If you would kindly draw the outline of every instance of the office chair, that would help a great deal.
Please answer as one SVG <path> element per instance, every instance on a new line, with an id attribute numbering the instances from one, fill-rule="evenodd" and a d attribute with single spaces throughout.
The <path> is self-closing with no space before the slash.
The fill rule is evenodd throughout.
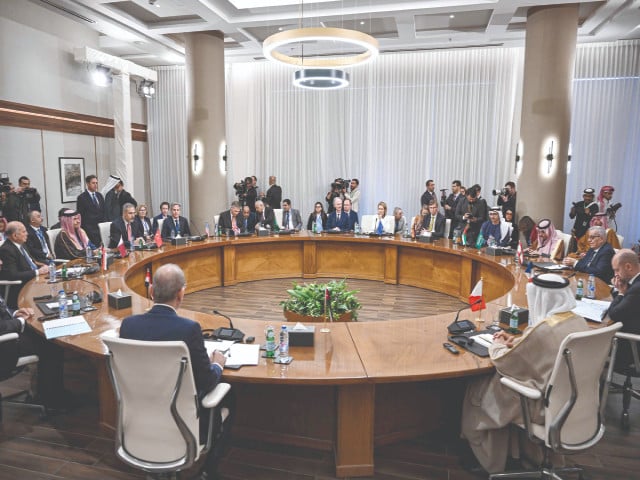
<path id="1" fill-rule="evenodd" d="M 625 431 L 630 429 L 629 409 L 631 398 L 640 399 L 640 390 L 634 389 L 631 380 L 632 377 L 640 377 L 640 358 L 638 352 L 638 344 L 640 344 L 640 335 L 622 332 L 617 332 L 616 337 L 618 343 L 623 342 L 628 342 L 630 347 L 633 360 L 632 364 L 624 366 L 621 370 L 615 367 L 615 371 L 625 376 L 625 381 L 622 385 L 611 382 L 612 386 L 622 391 L 623 399 L 623 411 L 621 417 L 621 425 Z M 612 363 L 615 364 L 614 354 L 612 352 Z"/>
<path id="2" fill-rule="evenodd" d="M 110 222 L 102 222 L 98 224 L 101 240 L 105 248 L 109 248 L 110 234 L 110 227 L 112 222 L 108 221 Z"/>
<path id="3" fill-rule="evenodd" d="M 4 381 L 21 373 L 27 366 L 37 364 L 40 358 L 35 355 L 19 356 L 18 349 L 18 341 L 19 337 L 18 333 L 7 333 L 0 336 L 0 381 Z M 30 403 L 32 399 L 31 393 L 27 390 L 23 390 L 4 397 L 0 391 L 0 424 L 3 420 L 3 415 L 2 406 L 4 402 L 16 405 L 39 409 L 44 417 L 45 411 L 44 406 L 36 404 Z M 13 401 L 14 398 L 25 394 L 25 401 Z"/>
<path id="4" fill-rule="evenodd" d="M 544 451 L 544 460 L 538 470 L 519 472 L 509 472 L 490 475 L 490 479 L 511 478 L 536 478 L 562 480 L 558 473 L 569 472 L 578 473 L 582 479 L 581 467 L 554 468 L 550 460 L 552 452 L 563 454 L 577 453 L 595 445 L 604 435 L 604 411 L 609 384 L 614 365 L 611 361 L 603 389 L 601 385 L 601 374 L 611 351 L 615 352 L 614 334 L 622 327 L 621 322 L 607 327 L 570 334 L 562 341 L 544 394 L 534 388 L 528 387 L 508 377 L 501 377 L 501 383 L 520 395 L 523 423 L 518 426 L 526 431 L 530 440 L 543 445 Z M 544 424 L 532 423 L 529 401 L 542 400 L 544 404 Z"/>
<path id="5" fill-rule="evenodd" d="M 188 348 L 183 341 L 143 341 L 122 339 L 109 332 L 101 337 L 108 348 L 107 365 L 117 402 L 117 419 L 115 444 L 116 454 L 124 463 L 155 476 L 178 473 L 190 467 L 212 447 L 214 433 L 219 431 L 219 425 L 214 425 L 214 419 L 218 417 L 215 410 L 230 389 L 230 384 L 220 383 L 202 399 L 201 406 L 211 410 L 205 444 L 200 444 L 197 396 Z M 220 418 L 224 421 L 228 413 L 222 408 Z"/>

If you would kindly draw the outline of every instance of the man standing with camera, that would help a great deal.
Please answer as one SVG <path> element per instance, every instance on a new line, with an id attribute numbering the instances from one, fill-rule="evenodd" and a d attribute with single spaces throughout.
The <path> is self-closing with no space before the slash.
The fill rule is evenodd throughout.
<path id="1" fill-rule="evenodd" d="M 361 193 L 359 186 L 359 179 L 353 178 L 350 182 L 350 192 L 346 192 L 344 196 L 345 199 L 349 199 L 351 204 L 351 210 L 357 214 L 359 207 L 359 201 Z"/>
<path id="2" fill-rule="evenodd" d="M 514 182 L 510 181 L 505 183 L 504 188 L 500 191 L 495 190 L 491 193 L 498 196 L 497 204 L 502 207 L 502 213 L 504 217 L 507 210 L 511 210 L 516 218 L 516 186 Z"/>
<path id="3" fill-rule="evenodd" d="M 586 188 L 583 192 L 583 200 L 578 202 L 574 202 L 570 211 L 569 215 L 571 219 L 576 219 L 572 231 L 575 240 L 570 247 L 569 252 L 574 252 L 577 248 L 577 243 L 583 235 L 585 235 L 590 225 L 590 222 L 593 217 L 599 210 L 598 204 L 594 201 L 595 195 L 595 190 L 592 188 Z"/>
<path id="4" fill-rule="evenodd" d="M 445 219 L 451 219 L 451 225 L 449 235 L 449 239 L 453 239 L 453 233 L 456 225 L 455 218 L 455 214 L 458 203 L 463 197 L 461 194 L 461 180 L 454 180 L 451 187 L 452 193 L 446 196 L 446 189 L 441 189 L 442 194 L 441 201 L 441 205 L 444 209 Z"/>
<path id="5" fill-rule="evenodd" d="M 40 195 L 35 188 L 30 187 L 30 179 L 25 176 L 21 176 L 18 181 L 18 186 L 8 193 L 4 211 L 4 215 L 8 221 L 18 221 L 29 224 L 29 212 L 33 210 L 41 211 L 40 202 Z"/>

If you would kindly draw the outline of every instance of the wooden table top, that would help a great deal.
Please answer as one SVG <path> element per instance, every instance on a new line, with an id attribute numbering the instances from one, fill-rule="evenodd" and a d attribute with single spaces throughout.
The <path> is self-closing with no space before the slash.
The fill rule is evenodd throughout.
<path id="1" fill-rule="evenodd" d="M 303 384 L 316 385 L 370 382 L 385 383 L 447 378 L 478 374 L 492 370 L 489 361 L 463 351 L 455 356 L 441 347 L 447 336 L 446 326 L 454 319 L 454 313 L 388 322 L 336 323 L 330 325 L 331 333 L 320 333 L 321 324 L 316 324 L 315 347 L 292 347 L 290 351 L 295 360 L 287 367 L 262 359 L 257 367 L 243 367 L 238 371 L 225 370 L 224 377 L 233 382 Z M 130 285 L 129 279 L 142 273 L 146 265 L 180 261 L 198 252 L 213 255 L 219 249 L 241 246 L 254 246 L 260 251 L 270 244 L 291 245 L 301 242 L 311 245 L 333 242 L 348 244 L 385 245 L 398 247 L 398 259 L 405 253 L 429 260 L 431 251 L 473 260 L 474 268 L 487 269 L 513 281 L 513 288 L 493 300 L 484 314 L 485 322 L 489 324 L 499 309 L 512 303 L 526 307 L 525 287 L 527 280 L 524 269 L 515 267 L 511 258 L 490 256 L 476 250 L 452 247 L 446 238 L 429 244 L 399 238 L 377 239 L 347 235 L 315 235 L 303 232 L 298 234 L 276 237 L 254 237 L 234 239 L 212 239 L 187 246 L 166 246 L 156 251 L 134 252 L 128 258 L 115 261 L 106 274 L 96 274 L 83 279 L 66 281 L 63 286 L 68 291 L 86 292 L 98 285 L 105 298 L 96 311 L 83 314 L 92 328 L 90 333 L 56 339 L 63 346 L 96 357 L 102 357 L 108 350 L 99 338 L 104 331 L 119 328 L 122 318 L 145 311 L 152 306 L 152 302 L 137 293 Z M 49 284 L 45 278 L 36 278 L 27 284 L 20 294 L 19 305 L 35 308 L 37 317 L 41 315 L 32 297 L 58 293 L 61 283 Z M 265 321 L 234 318 L 234 326 L 259 342 L 264 340 Z M 228 325 L 227 320 L 216 315 L 180 309 L 179 314 L 200 322 L 203 328 L 215 328 Z M 132 307 L 121 310 L 109 308 L 106 294 L 120 290 L 132 294 Z M 604 299 L 608 294 L 608 288 L 599 281 L 597 296 Z M 34 318 L 28 323 L 39 332 L 43 333 L 42 324 Z M 471 316 L 463 313 L 461 318 L 477 319 L 477 312 Z M 575 276 L 571 281 L 575 288 Z"/>

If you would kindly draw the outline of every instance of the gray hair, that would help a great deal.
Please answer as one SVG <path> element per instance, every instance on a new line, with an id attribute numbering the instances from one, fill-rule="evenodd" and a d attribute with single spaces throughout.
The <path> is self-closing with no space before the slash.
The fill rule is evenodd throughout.
<path id="1" fill-rule="evenodd" d="M 131 203 L 127 202 L 129 203 L 125 203 L 122 207 L 122 214 L 124 215 L 128 209 L 132 208 L 135 210 L 136 207 Z"/>
<path id="2" fill-rule="evenodd" d="M 601 226 L 593 226 L 588 229 L 589 233 L 592 233 L 596 234 L 602 238 L 606 240 L 606 230 Z"/>
<path id="3" fill-rule="evenodd" d="M 236 200 L 237 201 L 232 201 L 230 205 L 230 208 L 241 208 L 240 202 Z"/>
<path id="4" fill-rule="evenodd" d="M 184 273 L 180 267 L 174 264 L 165 264 L 157 269 L 153 277 L 153 294 L 155 303 L 168 303 L 175 300 L 180 290 L 186 286 L 186 283 Z"/>
<path id="5" fill-rule="evenodd" d="M 401 214 L 402 212 L 402 208 L 398 207 L 395 207 L 393 211 L 393 213 L 394 215 L 400 212 Z"/>

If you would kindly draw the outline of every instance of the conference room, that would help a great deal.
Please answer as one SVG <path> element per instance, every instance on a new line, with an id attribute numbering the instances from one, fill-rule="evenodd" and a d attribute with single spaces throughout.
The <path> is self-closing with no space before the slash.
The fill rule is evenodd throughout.
<path id="1" fill-rule="evenodd" d="M 266 193 L 271 175 L 304 219 L 323 201 L 335 178 L 359 179 L 359 216 L 376 214 L 378 202 L 402 209 L 409 220 L 418 213 L 426 179 L 435 179 L 437 196 L 457 178 L 467 187 L 478 183 L 489 206 L 498 200 L 491 192 L 514 180 L 518 192 L 517 217 L 548 218 L 563 232 L 571 232 L 570 210 L 585 188 L 615 185 L 614 201 L 623 204 L 615 218 L 623 249 L 635 244 L 640 232 L 637 191 L 639 132 L 637 11 L 614 12 L 610 1 L 601 5 L 553 3 L 548 9 L 510 2 L 427 8 L 414 2 L 289 2 L 285 6 L 209 1 L 48 2 L 8 0 L 0 5 L 2 83 L 0 87 L 0 168 L 14 184 L 24 174 L 40 194 L 44 225 L 53 226 L 62 207 L 75 208 L 74 188 L 84 189 L 84 176 L 97 174 L 100 190 L 112 174 L 123 178 L 127 190 L 155 216 L 163 201 L 179 203 L 196 237 L 238 198 L 233 184 L 255 174 L 259 193 Z M 332 325 L 328 338 L 316 331 L 314 353 L 292 346 L 291 378 L 269 385 L 249 367 L 223 373 L 236 392 L 238 411 L 231 454 L 221 460 L 222 478 L 245 478 L 252 473 L 277 477 L 283 469 L 301 475 L 402 477 L 415 468 L 438 475 L 467 475 L 457 453 L 459 427 L 450 428 L 444 452 L 434 439 L 445 439 L 437 418 L 458 422 L 467 377 L 491 373 L 490 362 L 463 351 L 455 356 L 443 348 L 449 325 L 481 277 L 488 306 L 481 324 L 465 309 L 462 316 L 488 327 L 500 309 L 514 303 L 525 306 L 526 275 L 509 256 L 495 257 L 468 247 L 455 249 L 446 238 L 428 244 L 407 239 L 306 233 L 235 239 L 212 238 L 135 254 L 116 262 L 96 282 L 104 292 L 105 304 L 86 317 L 93 328 L 101 318 L 113 329 L 122 317 L 108 306 L 108 294 L 122 290 L 132 295 L 131 315 L 150 308 L 144 274 L 172 261 L 186 271 L 186 314 L 209 329 L 229 325 L 223 318 L 200 310 L 194 295 L 245 286 L 245 295 L 260 294 L 262 282 L 353 279 L 372 289 L 364 309 L 376 312 L 376 300 L 394 288 L 411 288 L 424 314 L 378 322 L 362 321 Z M 350 84 L 343 89 L 316 91 L 292 86 L 296 69 L 264 58 L 263 44 L 272 35 L 301 26 L 334 27 L 364 33 L 376 40 L 379 53 L 364 65 L 346 66 Z M 114 408 L 102 409 L 108 375 L 98 372 L 104 348 L 95 334 L 60 339 L 69 361 L 91 365 L 79 378 L 93 378 L 93 404 L 82 408 L 82 418 L 66 413 L 57 424 L 33 422 L 24 427 L 6 406 L 5 421 L 33 431 L 7 438 L 11 452 L 19 442 L 32 445 L 39 435 L 63 436 L 66 429 L 101 442 L 113 442 Z M 113 444 L 97 452 L 67 444 L 72 459 L 62 469 L 95 468 L 108 477 L 132 473 L 114 457 Z M 403 336 L 431 342 L 434 358 L 404 365 L 398 345 L 388 356 L 374 355 L 397 321 Z M 228 304 L 235 327 L 264 343 L 264 322 L 253 313 L 241 314 L 242 295 Z M 604 446 L 634 438 L 634 421 L 628 434 L 619 425 L 620 395 L 610 395 Z M 588 464 L 593 478 L 621 473 L 619 467 L 596 451 Z M 266 415 L 247 399 L 259 397 L 277 406 L 280 396 L 288 398 L 277 415 Z M 23 288 L 23 301 L 52 292 L 42 277 Z M 111 84 L 99 88 L 90 78 L 98 65 L 110 66 Z M 440 294 L 449 312 L 431 315 L 425 296 Z M 301 58 L 327 58 L 338 48 L 347 57 L 354 47 L 342 45 L 318 55 L 310 45 Z M 453 365 L 450 373 L 432 385 L 439 373 L 424 370 L 435 361 Z M 345 445 L 368 443 L 363 458 L 348 459 Z M 406 411 L 397 428 L 376 413 Z M 626 466 L 637 452 L 626 446 L 616 452 Z M 80 185 L 65 182 L 65 167 L 79 171 Z M 369 416 L 362 421 L 347 408 L 364 403 Z M 380 362 L 402 374 L 412 378 L 394 381 Z M 427 336 L 418 319 L 432 318 L 430 332 Z M 50 469 L 64 466 L 44 453 Z M 286 424 L 286 406 L 298 412 Z M 598 284 L 598 294 L 607 297 L 607 286 Z M 7 470 L 25 468 L 16 462 L 6 464 Z M 71 387 L 80 382 L 72 376 L 64 381 Z M 292 427 L 317 428 L 312 434 Z M 257 447 L 268 436 L 271 447 Z M 342 364 L 353 355 L 357 365 Z M 91 424 L 83 433 L 76 423 Z M 300 373 L 302 364 L 316 371 Z M 402 398 L 413 405 L 392 404 Z"/>

